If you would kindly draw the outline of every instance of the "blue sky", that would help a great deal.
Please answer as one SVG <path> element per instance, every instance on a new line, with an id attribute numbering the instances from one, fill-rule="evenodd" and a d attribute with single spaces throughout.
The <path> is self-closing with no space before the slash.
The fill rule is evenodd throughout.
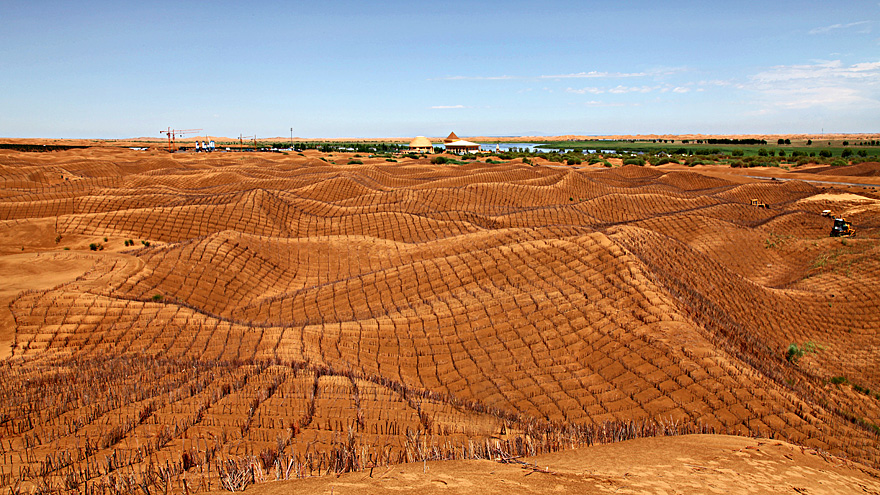
<path id="1" fill-rule="evenodd" d="M 379 3 L 329 0 L 323 2 L 67 1 L 10 1 L 0 5 L 0 137 L 116 138 L 158 135 L 163 128 L 201 128 L 213 135 L 289 136 L 338 137 L 444 136 L 454 130 L 458 135 L 763 133 L 880 132 L 880 1 L 777 1 L 773 2 L 657 1 L 449 1 L 426 4 L 393 0 Z"/>

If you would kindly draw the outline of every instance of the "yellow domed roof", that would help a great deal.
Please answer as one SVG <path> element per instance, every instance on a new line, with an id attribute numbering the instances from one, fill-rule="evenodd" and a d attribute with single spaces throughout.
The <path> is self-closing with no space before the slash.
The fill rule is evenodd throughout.
<path id="1" fill-rule="evenodd" d="M 410 148 L 423 148 L 427 147 L 429 148 L 433 146 L 432 142 L 427 138 L 423 136 L 418 136 L 410 142 L 409 145 Z"/>

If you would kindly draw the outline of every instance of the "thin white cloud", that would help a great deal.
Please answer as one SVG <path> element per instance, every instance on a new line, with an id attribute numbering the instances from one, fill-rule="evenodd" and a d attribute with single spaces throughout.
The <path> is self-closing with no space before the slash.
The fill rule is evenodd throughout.
<path id="1" fill-rule="evenodd" d="M 510 80 L 521 79 L 520 77 L 516 76 L 503 75 L 499 76 L 459 76 L 446 76 L 437 79 L 440 80 Z"/>
<path id="2" fill-rule="evenodd" d="M 840 24 L 840 23 L 827 26 L 820 27 L 812 29 L 808 33 L 812 35 L 820 34 L 824 34 L 838 29 L 846 29 L 858 26 L 866 25 L 870 25 L 872 21 L 859 21 L 846 24 Z"/>
<path id="3" fill-rule="evenodd" d="M 654 90 L 660 88 L 654 87 L 645 86 L 635 87 L 631 87 L 620 85 L 609 89 L 608 92 L 614 94 L 639 93 L 648 93 Z"/>
<path id="4" fill-rule="evenodd" d="M 633 93 L 644 94 L 655 92 L 663 93 L 667 93 L 671 92 L 679 94 L 689 93 L 693 89 L 687 86 L 692 86 L 696 83 L 686 83 L 685 85 L 679 86 L 674 86 L 666 84 L 649 86 L 645 85 L 641 86 L 629 86 L 619 85 L 607 88 L 596 87 L 572 88 L 566 88 L 565 92 L 572 94 L 584 95 L 591 94 L 596 95 L 608 93 L 609 94 L 621 95 Z"/>
<path id="5" fill-rule="evenodd" d="M 880 85 L 880 61 L 859 63 L 847 66 L 838 60 L 805 65 L 776 66 L 750 77 L 748 83 L 738 86 L 739 88 L 756 92 L 765 105 L 792 109 L 822 106 L 839 108 L 856 106 L 880 108 L 880 101 L 878 97 Z"/>
<path id="6" fill-rule="evenodd" d="M 595 71 L 529 76 L 521 76 L 501 75 L 497 76 L 485 75 L 468 76 L 464 75 L 456 75 L 446 76 L 428 80 L 484 80 L 488 81 L 497 80 L 542 80 L 553 79 L 557 80 L 562 79 L 596 79 L 605 78 L 609 79 L 620 78 L 657 77 L 666 76 L 687 71 L 688 69 L 684 67 L 662 67 L 646 71 L 636 72 L 619 72 Z"/>
<path id="7" fill-rule="evenodd" d="M 570 88 L 570 87 L 565 90 L 567 93 L 578 94 L 601 94 L 605 92 L 603 89 L 594 87 L 589 87 L 578 89 Z"/>
<path id="8" fill-rule="evenodd" d="M 460 109 L 469 108 L 463 105 L 434 105 L 436 106 L 431 106 L 430 109 Z"/>
<path id="9" fill-rule="evenodd" d="M 808 65 L 775 66 L 766 71 L 754 75 L 752 79 L 760 83 L 769 83 L 785 81 L 824 80 L 842 80 L 851 79 L 872 80 L 880 83 L 880 61 L 874 62 L 857 63 L 848 67 L 843 65 L 841 61 L 837 60 Z"/>
<path id="10" fill-rule="evenodd" d="M 591 71 L 589 72 L 583 72 L 566 74 L 548 75 L 542 75 L 538 77 L 541 79 L 558 79 L 581 78 L 618 78 L 641 77 L 649 75 L 648 73 L 644 72 L 629 73 L 613 72 L 607 72 Z"/>
<path id="11" fill-rule="evenodd" d="M 586 106 L 597 107 L 621 107 L 628 105 L 625 103 L 618 102 L 612 103 L 600 101 L 593 100 L 582 103 Z"/>

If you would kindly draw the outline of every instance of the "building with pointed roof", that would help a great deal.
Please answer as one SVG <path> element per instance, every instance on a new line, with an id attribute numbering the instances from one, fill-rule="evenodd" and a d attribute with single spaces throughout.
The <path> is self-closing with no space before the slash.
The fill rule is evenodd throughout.
<path id="1" fill-rule="evenodd" d="M 480 152 L 480 144 L 460 139 L 452 142 L 445 143 L 446 152 L 453 153 L 461 154 L 470 153 L 476 153 Z"/>
<path id="2" fill-rule="evenodd" d="M 453 132 L 451 132 L 448 137 L 443 140 L 444 144 L 452 143 L 453 142 L 458 141 L 461 139 Z"/>

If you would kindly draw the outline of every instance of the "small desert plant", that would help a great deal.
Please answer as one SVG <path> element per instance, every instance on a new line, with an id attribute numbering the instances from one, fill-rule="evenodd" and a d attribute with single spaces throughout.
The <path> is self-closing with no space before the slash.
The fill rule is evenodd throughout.
<path id="1" fill-rule="evenodd" d="M 151 297 L 151 300 L 155 302 L 159 302 L 162 301 L 163 297 L 161 294 L 156 294 Z"/>
<path id="2" fill-rule="evenodd" d="M 786 358 L 788 361 L 796 364 L 799 359 L 804 355 L 804 350 L 799 347 L 797 343 L 791 343 L 788 348 L 786 352 Z"/>
<path id="3" fill-rule="evenodd" d="M 791 343 L 786 352 L 786 359 L 793 364 L 797 364 L 798 360 L 807 353 L 815 353 L 819 350 L 823 350 L 825 348 L 811 341 L 809 341 L 800 346 L 796 343 Z"/>
<path id="4" fill-rule="evenodd" d="M 776 233 L 770 233 L 769 237 L 764 241 L 765 247 L 767 249 L 775 248 L 780 247 L 786 244 L 793 236 L 789 235 L 785 235 Z"/>
<path id="5" fill-rule="evenodd" d="M 444 156 L 436 156 L 431 159 L 431 163 L 434 164 L 445 164 L 448 162 L 448 158 Z"/>
<path id="6" fill-rule="evenodd" d="M 362 164 L 364 163 L 360 160 L 356 159 L 350 159 L 348 163 L 349 165 Z"/>
<path id="7" fill-rule="evenodd" d="M 844 376 L 834 376 L 828 381 L 833 384 L 842 384 L 847 383 L 848 379 Z"/>

